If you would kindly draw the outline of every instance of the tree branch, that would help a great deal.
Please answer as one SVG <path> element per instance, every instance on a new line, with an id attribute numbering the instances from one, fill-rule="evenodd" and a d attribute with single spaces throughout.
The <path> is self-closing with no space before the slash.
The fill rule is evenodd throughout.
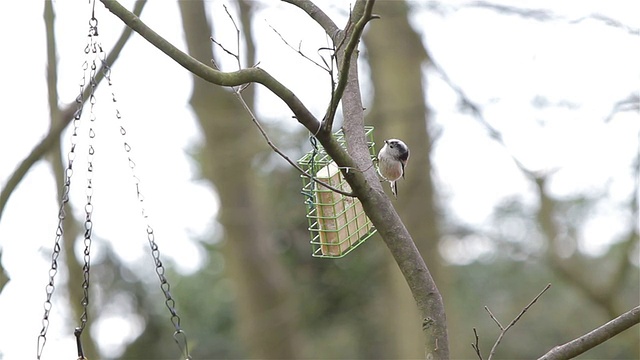
<path id="1" fill-rule="evenodd" d="M 364 28 L 368 22 L 376 17 L 372 17 L 372 11 L 375 0 L 367 0 L 364 7 L 364 11 L 362 15 L 355 24 L 354 28 L 350 35 L 342 56 L 342 62 L 339 68 L 338 76 L 339 76 L 338 82 L 332 95 L 330 104 L 323 120 L 323 128 L 330 130 L 332 128 L 335 115 L 339 103 L 342 98 L 345 88 L 346 88 L 352 56 L 360 40 Z"/>
<path id="2" fill-rule="evenodd" d="M 588 333 L 576 339 L 564 344 L 555 347 L 537 360 L 545 360 L 568 359 L 575 357 L 591 349 L 635 325 L 640 323 L 640 306 L 638 306 L 612 320 Z"/>
<path id="3" fill-rule="evenodd" d="M 267 88 L 282 100 L 294 113 L 298 121 L 310 131 L 315 133 L 321 124 L 295 95 L 295 94 L 264 70 L 260 68 L 249 68 L 231 72 L 222 72 L 204 64 L 178 49 L 146 25 L 135 15 L 130 12 L 115 0 L 100 0 L 108 10 L 118 17 L 129 27 L 135 31 L 157 48 L 192 73 L 206 81 L 221 86 L 237 86 L 253 82 L 261 84 Z"/>
<path id="4" fill-rule="evenodd" d="M 315 22 L 319 24 L 332 39 L 335 43 L 338 35 L 341 31 L 335 23 L 319 8 L 311 1 L 307 0 L 281 0 L 299 8 L 308 14 Z"/>
<path id="5" fill-rule="evenodd" d="M 315 177 L 308 173 L 292 160 L 272 142 L 270 138 L 247 103 L 242 95 L 242 91 L 251 84 L 245 84 L 247 85 L 236 87 L 231 87 L 235 95 L 249 115 L 268 145 L 280 156 L 304 176 L 321 185 L 333 191 L 346 196 L 355 197 L 353 193 L 342 190 L 332 186 L 319 180 Z M 239 51 L 240 51 L 240 32 L 235 21 L 224 5 L 224 7 L 228 16 L 233 24 L 236 31 L 238 55 L 225 48 L 222 44 L 218 42 L 212 37 L 210 37 L 211 41 L 219 47 L 225 52 L 236 59 L 238 69 L 241 70 L 242 68 Z M 278 32 L 272 28 L 281 38 L 286 44 L 290 46 Z M 212 58 L 213 65 L 218 68 L 213 59 Z M 301 55 L 308 59 L 308 58 L 299 51 Z"/>
<path id="6" fill-rule="evenodd" d="M 335 141 L 330 132 L 320 129 L 320 123 L 296 96 L 286 87 L 264 70 L 256 67 L 244 69 L 233 72 L 222 72 L 206 65 L 178 49 L 146 25 L 135 15 L 130 12 L 115 0 L 101 0 L 105 7 L 124 22 L 127 26 L 131 28 L 156 47 L 190 72 L 208 82 L 222 86 L 232 87 L 255 82 L 263 85 L 282 100 L 291 110 L 294 114 L 296 119 L 311 132 L 315 134 L 327 152 L 341 168 L 356 168 L 352 160 L 344 149 Z"/>
<path id="7" fill-rule="evenodd" d="M 486 305 L 485 309 L 489 314 L 490 316 L 498 326 L 502 330 L 498 337 L 491 350 L 487 360 L 491 360 L 495 354 L 496 350 L 502 339 L 508 330 L 517 323 L 524 314 L 551 286 L 549 283 L 528 305 L 524 307 L 518 315 L 505 327 L 500 323 Z M 476 349 L 476 354 L 480 357 L 479 349 Z M 476 336 L 476 347 L 477 345 L 477 333 Z M 475 328 L 474 331 L 475 334 Z"/>
<path id="8" fill-rule="evenodd" d="M 61 134 L 73 117 L 76 110 L 75 102 L 60 110 L 59 115 L 61 120 L 51 126 L 46 136 L 32 149 L 30 153 L 18 166 L 6 182 L 5 186 L 0 193 L 0 220 L 8 201 L 12 193 L 32 166 L 46 154 L 59 140 Z M 106 59 L 107 64 L 113 65 L 133 32 L 130 28 L 126 27 L 122 33 L 109 54 Z M 135 3 L 133 12 L 137 17 L 142 12 L 147 0 L 143 0 Z M 96 73 L 96 83 L 99 84 L 104 77 L 102 66 Z M 90 92 L 90 87 L 88 84 L 83 93 L 83 97 L 87 98 Z"/>
<path id="9" fill-rule="evenodd" d="M 310 179 L 320 185 L 345 196 L 354 197 L 356 196 L 351 192 L 347 192 L 321 181 L 315 177 L 308 173 L 292 160 L 273 143 L 264 129 L 258 121 L 254 114 L 242 96 L 240 89 L 234 89 L 234 93 L 250 116 L 252 120 L 267 143 L 273 150 L 304 176 Z"/>

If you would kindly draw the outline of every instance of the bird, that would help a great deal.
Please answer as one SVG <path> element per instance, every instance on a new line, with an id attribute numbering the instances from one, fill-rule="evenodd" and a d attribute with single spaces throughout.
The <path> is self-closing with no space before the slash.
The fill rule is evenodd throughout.
<path id="1" fill-rule="evenodd" d="M 397 198 L 397 185 L 396 181 L 404 177 L 405 169 L 409 159 L 410 153 L 408 146 L 401 140 L 397 139 L 388 139 L 384 141 L 384 145 L 378 154 L 378 172 L 384 179 L 390 182 L 391 190 L 395 198 Z"/>

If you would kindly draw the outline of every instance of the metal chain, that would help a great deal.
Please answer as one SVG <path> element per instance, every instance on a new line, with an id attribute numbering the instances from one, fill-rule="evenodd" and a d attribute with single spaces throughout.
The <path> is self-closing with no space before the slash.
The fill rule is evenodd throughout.
<path id="1" fill-rule="evenodd" d="M 97 35 L 97 20 L 93 17 L 90 21 L 90 44 L 85 49 L 85 54 L 93 54 L 93 58 L 91 62 L 89 79 L 91 91 L 89 96 L 90 112 L 89 119 L 90 119 L 88 135 L 89 133 L 87 160 L 87 177 L 85 215 L 85 219 L 84 226 L 85 230 L 83 244 L 84 242 L 83 261 L 83 281 L 82 283 L 83 295 L 81 302 L 83 308 L 83 312 L 80 318 L 81 323 L 80 327 L 76 330 L 76 335 L 78 339 L 85 328 L 88 320 L 89 291 L 90 281 L 90 251 L 92 240 L 92 236 L 93 224 L 92 220 L 93 208 L 92 198 L 93 194 L 93 160 L 95 153 L 95 149 L 93 144 L 95 136 L 94 126 L 96 118 L 94 110 L 97 100 L 95 93 L 97 83 L 95 78 L 97 71 L 96 57 L 103 52 L 101 45 L 94 40 Z M 82 352 L 78 349 L 80 357 Z"/>
<path id="2" fill-rule="evenodd" d="M 69 195 L 73 170 L 73 164 L 76 157 L 76 148 L 78 141 L 78 132 L 85 102 L 82 94 L 87 83 L 87 72 L 90 63 L 86 60 L 82 64 L 83 75 L 79 85 L 79 93 L 75 100 L 77 107 L 72 121 L 73 127 L 71 138 L 71 147 L 67 155 L 68 164 L 64 174 L 64 186 L 58 214 L 58 221 L 52 254 L 51 266 L 49 272 L 49 282 L 45 288 L 46 298 L 44 305 L 44 314 L 42 320 L 42 328 L 37 340 L 37 359 L 40 360 L 46 343 L 46 337 L 49 325 L 49 317 L 52 306 L 51 298 L 55 290 L 55 277 L 58 271 L 58 265 L 57 261 L 61 252 L 61 243 L 64 233 L 63 223 L 66 218 L 66 206 L 69 201 Z M 95 150 L 90 143 L 88 154 L 87 185 L 87 204 L 85 208 L 86 215 L 85 224 L 85 244 L 83 274 L 84 280 L 82 285 L 84 292 L 82 302 L 84 310 L 81 329 L 84 329 L 87 319 L 88 294 L 89 282 L 90 251 L 92 223 L 91 218 L 93 207 L 91 202 L 92 190 L 92 180 L 93 166 L 92 161 Z M 91 19 L 88 41 L 84 51 L 86 56 L 96 49 L 93 36 L 97 35 L 97 21 Z M 97 84 L 95 78 L 95 59 L 92 63 L 89 79 L 91 90 L 90 102 L 91 106 L 91 121 L 96 120 L 92 110 L 95 103 L 94 91 Z M 88 133 L 91 140 L 95 137 L 95 132 L 91 126 Z"/>
<path id="3" fill-rule="evenodd" d="M 146 224 L 147 239 L 150 247 L 151 253 L 155 266 L 155 271 L 160 281 L 160 287 L 165 297 L 165 304 L 171 315 L 170 320 L 175 329 L 173 337 L 185 360 L 193 359 L 189 353 L 187 335 L 181 327 L 181 320 L 175 308 L 176 303 L 170 292 L 170 284 L 165 275 L 165 268 L 160 258 L 160 254 L 158 246 L 155 240 L 155 234 L 150 222 L 149 216 L 146 211 L 144 204 L 145 198 L 141 190 L 140 179 L 137 175 L 136 166 L 131 154 L 132 148 L 127 139 L 127 131 L 124 126 L 122 116 L 119 110 L 115 108 L 115 117 L 120 121 L 120 133 L 123 138 L 123 145 L 136 190 L 136 196 L 139 203 L 142 217 Z M 105 59 L 102 59 L 102 65 L 104 77 L 107 81 L 110 89 L 112 88 L 111 74 L 111 70 Z M 114 91 L 112 90 L 112 101 L 115 105 L 117 101 Z"/>
<path id="4" fill-rule="evenodd" d="M 93 158 L 95 154 L 93 143 L 95 136 L 94 126 L 96 118 L 94 111 L 94 107 L 96 103 L 95 91 L 97 84 L 95 77 L 97 69 L 96 58 L 100 60 L 103 66 L 103 73 L 111 90 L 112 84 L 110 76 L 111 70 L 106 61 L 106 55 L 101 46 L 95 39 L 98 35 L 97 20 L 93 9 L 92 16 L 89 22 L 90 27 L 88 36 L 89 40 L 84 50 L 85 55 L 93 54 L 90 68 L 87 59 L 83 64 L 83 75 L 80 85 L 80 92 L 76 99 L 77 107 L 73 121 L 73 132 L 71 138 L 71 148 L 67 155 L 68 163 L 65 173 L 65 183 L 58 216 L 59 218 L 53 250 L 51 267 L 49 271 L 49 282 L 46 287 L 46 299 L 44 303 L 44 313 L 42 321 L 42 328 L 37 340 L 37 359 L 40 360 L 46 341 L 46 336 L 49 325 L 49 317 L 52 306 L 51 298 L 55 289 L 54 280 L 58 270 L 57 260 L 61 251 L 60 243 L 64 234 L 63 222 L 66 217 L 65 207 L 69 200 L 69 194 L 79 127 L 84 104 L 83 91 L 86 84 L 86 72 L 90 69 L 89 81 L 91 92 L 89 97 L 90 109 L 89 141 L 87 159 L 87 177 L 84 232 L 83 273 L 83 297 L 81 301 L 83 312 L 80 319 L 81 325 L 75 329 L 78 353 L 78 359 L 85 359 L 80 339 L 82 332 L 85 328 L 88 320 L 89 290 L 90 280 L 90 251 L 92 240 L 93 224 L 92 220 L 93 208 L 92 198 L 93 194 Z M 144 197 L 140 189 L 140 180 L 135 172 L 136 165 L 131 156 L 131 147 L 127 141 L 126 130 L 122 124 L 122 116 L 116 107 L 116 117 L 120 122 L 120 132 L 124 139 L 124 148 L 128 158 L 128 163 L 135 183 L 137 198 L 140 204 L 142 216 L 147 224 L 147 236 L 155 266 L 155 270 L 160 282 L 160 287 L 165 297 L 165 304 L 171 315 L 170 319 L 175 329 L 173 337 L 186 360 L 192 359 L 189 353 L 187 337 L 180 324 L 181 320 L 175 308 L 176 304 L 170 293 L 170 285 L 165 275 L 165 268 L 162 263 L 158 246 L 155 240 L 155 236 L 144 207 Z M 116 97 L 112 90 L 112 101 L 116 104 Z"/>
<path id="5" fill-rule="evenodd" d="M 51 266 L 49 272 L 49 281 L 45 288 L 46 298 L 43 305 L 44 311 L 42 322 L 42 328 L 37 339 L 37 359 L 40 360 L 46 343 L 46 337 L 49 325 L 49 317 L 52 306 L 51 298 L 55 290 L 55 277 L 58 271 L 58 265 L 57 261 L 61 252 L 61 243 L 64 233 L 63 223 L 66 218 L 66 206 L 69 201 L 69 195 L 71 184 L 71 180 L 73 173 L 73 164 L 76 157 L 76 148 L 78 141 L 78 132 L 80 125 L 80 121 L 84 106 L 84 99 L 83 94 L 84 88 L 87 82 L 86 73 L 88 66 L 86 59 L 82 66 L 83 71 L 83 75 L 79 85 L 79 93 L 75 100 L 76 104 L 76 110 L 72 119 L 73 130 L 70 141 L 71 145 L 69 152 L 67 154 L 67 166 L 64 173 L 64 185 L 58 215 L 58 220 L 51 260 Z M 85 49 L 89 48 L 90 39 L 88 44 Z"/>

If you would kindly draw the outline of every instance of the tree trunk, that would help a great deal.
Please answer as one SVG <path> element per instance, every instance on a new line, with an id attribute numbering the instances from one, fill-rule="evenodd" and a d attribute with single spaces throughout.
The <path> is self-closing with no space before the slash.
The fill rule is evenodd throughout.
<path id="1" fill-rule="evenodd" d="M 398 211 L 426 262 L 441 291 L 443 282 L 439 281 L 441 273 L 437 246 L 440 235 L 434 186 L 431 176 L 431 136 L 428 131 L 428 111 L 425 104 L 425 91 L 423 82 L 422 69 L 428 59 L 419 35 L 411 27 L 408 20 L 408 9 L 405 1 L 382 1 L 376 3 L 376 11 L 382 19 L 375 22 L 364 36 L 375 94 L 367 121 L 376 127 L 377 143 L 389 138 L 399 138 L 406 142 L 411 151 L 405 179 L 398 182 Z M 394 262 L 389 258 L 388 303 L 400 311 L 389 316 L 389 338 L 394 340 L 391 355 L 395 358 L 415 358 L 424 356 L 423 338 L 421 334 L 421 325 L 415 321 L 419 315 L 405 280 Z M 385 190 L 389 190 L 385 183 Z"/>
<path id="2" fill-rule="evenodd" d="M 255 173 L 252 164 L 257 153 L 265 148 L 248 114 L 230 91 L 208 83 L 195 76 L 193 94 L 190 102 L 204 133 L 206 142 L 202 151 L 201 163 L 203 175 L 215 185 L 221 203 L 220 222 L 224 228 L 224 248 L 228 273 L 235 285 L 238 329 L 247 350 L 247 356 L 254 358 L 296 358 L 298 354 L 295 314 L 296 308 L 291 292 L 290 280 L 279 260 L 266 216 L 268 209 L 261 203 Z M 209 64 L 212 57 L 210 36 L 211 28 L 205 16 L 205 2 L 197 1 L 179 1 L 189 54 L 204 63 Z M 247 39 L 248 64 L 253 62 L 254 54 L 250 26 L 249 3 L 240 3 L 243 31 Z M 253 102 L 252 87 L 242 92 L 249 105 Z"/>

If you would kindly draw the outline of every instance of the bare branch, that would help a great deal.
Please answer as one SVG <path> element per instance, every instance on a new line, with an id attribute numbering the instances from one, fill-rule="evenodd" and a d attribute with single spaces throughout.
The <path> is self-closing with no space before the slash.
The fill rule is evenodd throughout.
<path id="1" fill-rule="evenodd" d="M 230 55 L 239 60 L 239 54 L 236 54 L 225 48 L 222 44 L 218 42 L 212 37 L 210 37 L 211 41 L 218 46 L 225 52 Z M 217 65 L 216 66 L 217 68 Z"/>
<path id="2" fill-rule="evenodd" d="M 490 317 L 504 333 L 505 329 L 502 324 L 498 321 L 494 314 L 492 313 L 488 307 L 489 306 L 485 306 L 484 308 L 488 313 Z"/>
<path id="3" fill-rule="evenodd" d="M 32 166 L 46 154 L 59 140 L 61 134 L 73 117 L 76 110 L 76 104 L 73 103 L 60 110 L 59 113 L 60 121 L 50 127 L 49 131 L 45 137 L 32 149 L 30 153 L 18 166 L 6 182 L 5 186 L 0 193 L 0 219 L 8 201 L 12 193 Z M 105 60 L 110 66 L 114 64 L 131 35 L 133 31 L 128 27 L 126 27 Z M 147 0 L 135 2 L 133 13 L 139 16 L 146 4 Z M 96 73 L 96 82 L 98 86 L 104 77 L 102 66 Z M 87 85 L 83 93 L 83 97 L 87 98 L 90 92 L 90 85 Z"/>
<path id="4" fill-rule="evenodd" d="M 234 93 L 238 98 L 247 112 L 248 112 L 253 122 L 256 126 L 266 141 L 269 146 L 278 154 L 303 175 L 309 178 L 318 184 L 340 194 L 351 197 L 355 197 L 355 194 L 339 189 L 321 181 L 316 178 L 305 171 L 294 162 L 271 141 L 268 135 L 264 129 L 258 121 L 250 108 L 242 96 L 240 91 L 238 90 L 234 91 Z"/>
<path id="5" fill-rule="evenodd" d="M 339 77 L 336 88 L 332 95 L 330 104 L 323 120 L 323 128 L 331 130 L 337 108 L 346 87 L 349 73 L 349 69 L 353 56 L 352 56 L 360 40 L 364 28 L 369 21 L 378 17 L 372 16 L 372 11 L 375 0 L 367 0 L 365 5 L 363 14 L 355 24 L 354 28 L 349 37 L 349 41 L 347 42 L 341 57 L 342 59 L 338 74 Z"/>
<path id="6" fill-rule="evenodd" d="M 327 63 L 323 58 L 323 62 L 327 65 L 326 67 L 320 64 L 306 55 L 301 51 L 301 43 L 297 49 L 292 46 L 286 40 L 274 27 L 269 24 L 268 25 L 280 38 L 288 47 L 296 52 L 304 58 L 323 70 L 331 74 L 331 70 L 327 64 Z"/>
<path id="7" fill-rule="evenodd" d="M 551 284 L 547 284 L 547 285 L 538 295 L 534 297 L 532 301 L 522 309 L 520 313 L 504 328 L 497 319 L 485 305 L 485 310 L 489 313 L 491 318 L 495 321 L 499 328 L 502 330 L 493 346 L 487 359 L 488 360 L 492 359 L 497 349 L 497 347 L 508 330 L 517 323 L 527 310 L 551 287 Z M 479 349 L 478 351 L 477 351 L 479 356 Z M 477 344 L 477 338 L 476 341 Z"/>
<path id="8" fill-rule="evenodd" d="M 475 352 L 479 360 L 483 360 L 479 346 L 479 337 L 476 328 L 473 328 L 474 335 L 475 339 L 475 343 L 472 343 L 471 345 Z"/>
<path id="9" fill-rule="evenodd" d="M 638 306 L 584 335 L 567 343 L 555 347 L 537 360 L 548 360 L 571 359 L 591 349 L 613 337 L 635 325 L 640 323 L 640 306 Z"/>
<path id="10" fill-rule="evenodd" d="M 236 86 L 254 82 L 261 84 L 266 87 L 283 101 L 292 111 L 300 123 L 312 132 L 318 128 L 319 122 L 293 92 L 261 68 L 249 68 L 233 72 L 223 72 L 206 65 L 185 53 L 177 48 L 146 25 L 135 15 L 130 12 L 115 0 L 100 0 L 105 6 L 110 11 L 136 32 L 157 48 L 193 74 L 208 82 L 222 86 Z M 332 146 L 332 150 L 339 151 L 336 147 Z M 322 134 L 326 137 L 331 134 Z"/>
<path id="11" fill-rule="evenodd" d="M 637 93 L 632 93 L 626 98 L 617 102 L 616 103 L 608 115 L 605 119 L 605 122 L 610 122 L 615 115 L 620 112 L 624 112 L 628 111 L 633 112 L 638 112 L 640 109 L 640 95 Z"/>
<path id="12" fill-rule="evenodd" d="M 307 0 L 282 0 L 299 8 L 308 14 L 315 22 L 319 24 L 332 39 L 335 42 L 340 31 L 337 25 L 319 8 L 311 1 Z"/>

